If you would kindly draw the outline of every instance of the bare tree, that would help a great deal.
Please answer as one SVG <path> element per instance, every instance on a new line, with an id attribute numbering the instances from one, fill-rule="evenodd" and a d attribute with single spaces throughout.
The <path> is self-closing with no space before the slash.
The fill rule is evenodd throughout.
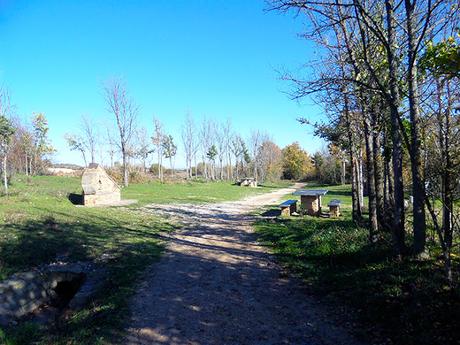
<path id="1" fill-rule="evenodd" d="M 163 126 L 160 120 L 159 119 L 154 117 L 153 119 L 154 127 L 154 134 L 152 138 L 153 143 L 156 148 L 157 155 L 158 173 L 158 177 L 160 181 L 163 181 L 162 160 L 164 155 L 163 144 L 165 134 L 164 134 L 163 130 Z"/>
<path id="2" fill-rule="evenodd" d="M 85 168 L 87 166 L 86 149 L 85 145 L 84 140 L 83 138 L 77 135 L 69 134 L 65 134 L 64 137 L 71 151 L 79 151 L 82 156 L 84 163 Z"/>
<path id="3" fill-rule="evenodd" d="M 259 130 L 253 130 L 252 132 L 251 130 L 250 143 L 250 149 L 252 158 L 253 170 L 253 175 L 256 180 L 258 179 L 258 175 L 259 161 L 258 152 L 261 145 L 263 141 L 263 136 Z"/>
<path id="4" fill-rule="evenodd" d="M 136 143 L 135 156 L 139 158 L 141 160 L 143 172 L 145 173 L 146 171 L 146 163 L 147 159 L 154 151 L 154 150 L 151 146 L 151 142 L 148 137 L 147 131 L 145 127 L 142 127 L 136 131 Z"/>
<path id="5" fill-rule="evenodd" d="M 117 146 L 112 134 L 111 135 L 111 131 L 108 126 L 106 129 L 106 141 L 108 148 L 108 153 L 110 157 L 110 167 L 112 168 L 114 165 L 114 157 L 117 150 L 116 151 Z"/>
<path id="6" fill-rule="evenodd" d="M 125 85 L 119 80 L 114 80 L 107 83 L 104 88 L 105 98 L 108 108 L 108 110 L 115 118 L 119 136 L 119 141 L 118 145 L 122 156 L 123 180 L 124 186 L 128 186 L 129 182 L 128 161 L 128 150 L 135 131 L 136 120 L 138 112 L 138 107 L 131 99 L 128 95 Z"/>
<path id="7" fill-rule="evenodd" d="M 259 168 L 259 177 L 262 182 L 268 179 L 277 180 L 281 178 L 282 172 L 282 152 L 280 148 L 271 140 L 267 140 L 269 139 L 263 141 L 259 148 L 257 156 L 258 156 Z"/>
<path id="8" fill-rule="evenodd" d="M 207 180 L 210 176 L 210 171 L 208 171 L 207 155 L 211 148 L 214 144 L 215 136 L 215 123 L 211 120 L 204 118 L 201 124 L 200 133 L 200 142 L 202 159 L 204 166 L 204 176 Z"/>
<path id="9" fill-rule="evenodd" d="M 227 137 L 226 132 L 227 128 L 226 124 L 220 124 L 217 128 L 216 143 L 217 152 L 217 156 L 219 163 L 219 179 L 222 180 L 224 179 L 224 166 L 223 166 L 225 155 L 226 157 L 227 145 Z"/>
<path id="10" fill-rule="evenodd" d="M 83 115 L 81 118 L 81 132 L 84 139 L 84 144 L 90 154 L 91 163 L 95 163 L 96 151 L 98 142 L 98 138 L 97 127 L 93 121 L 87 116 Z"/>
<path id="11" fill-rule="evenodd" d="M 243 156 L 246 150 L 244 140 L 239 135 L 235 134 L 231 142 L 231 146 L 230 148 L 232 153 L 235 158 L 235 176 L 237 180 L 239 179 L 240 175 L 240 162 L 242 166 Z"/>
<path id="12" fill-rule="evenodd" d="M 196 137 L 196 129 L 194 121 L 190 113 L 186 115 L 185 121 L 182 128 L 182 139 L 184 148 L 186 164 L 187 174 L 187 178 L 193 178 L 192 164 L 193 166 L 193 160 L 197 152 L 199 145 L 198 141 Z"/>
<path id="13" fill-rule="evenodd" d="M 227 178 L 229 180 L 233 178 L 232 154 L 231 147 L 233 137 L 231 121 L 232 120 L 228 119 L 227 120 L 223 126 L 223 134 L 225 138 L 225 150 L 226 154 Z"/>

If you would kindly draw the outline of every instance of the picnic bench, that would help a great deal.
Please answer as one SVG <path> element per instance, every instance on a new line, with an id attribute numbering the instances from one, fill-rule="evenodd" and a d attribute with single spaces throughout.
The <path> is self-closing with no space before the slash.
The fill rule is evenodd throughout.
<path id="1" fill-rule="evenodd" d="M 305 210 L 306 214 L 313 216 L 321 216 L 321 197 L 325 195 L 329 190 L 298 190 L 293 193 L 293 195 L 300 195 L 301 199 L 301 205 L 303 210 Z"/>
<path id="2" fill-rule="evenodd" d="M 297 212 L 297 200 L 291 199 L 293 200 L 287 200 L 280 204 L 279 206 L 281 210 L 281 215 L 284 216 L 290 216 L 293 214 L 291 213 Z"/>
<path id="3" fill-rule="evenodd" d="M 329 215 L 332 217 L 339 217 L 340 215 L 340 209 L 341 201 L 338 199 L 333 199 L 328 203 L 329 211 Z"/>

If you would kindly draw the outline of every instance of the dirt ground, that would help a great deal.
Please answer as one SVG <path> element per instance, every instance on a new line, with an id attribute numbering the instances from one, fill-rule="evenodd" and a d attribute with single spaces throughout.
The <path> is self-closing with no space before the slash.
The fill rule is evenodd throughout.
<path id="1" fill-rule="evenodd" d="M 165 256 L 147 271 L 143 282 L 131 303 L 131 320 L 127 328 L 128 334 L 123 344 L 322 344 L 349 345 L 360 344 L 340 326 L 328 319 L 323 308 L 314 298 L 308 295 L 299 282 L 285 274 L 265 248 L 258 245 L 250 224 L 255 218 L 248 213 L 262 206 L 276 203 L 284 195 L 294 191 L 296 187 L 281 189 L 274 192 L 256 196 L 240 201 L 201 205 L 150 205 L 145 207 L 144 211 L 171 217 L 183 223 L 183 229 L 169 235 L 168 244 Z"/>

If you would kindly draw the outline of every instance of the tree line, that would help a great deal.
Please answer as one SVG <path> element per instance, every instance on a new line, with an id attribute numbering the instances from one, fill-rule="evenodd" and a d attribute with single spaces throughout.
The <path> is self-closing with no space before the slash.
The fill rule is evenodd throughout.
<path id="1" fill-rule="evenodd" d="M 124 185 L 128 185 L 133 174 L 141 172 L 153 174 L 162 182 L 165 177 L 165 164 L 169 165 L 169 171 L 173 177 L 175 170 L 175 159 L 179 151 L 183 150 L 185 161 L 185 177 L 189 179 L 200 177 L 208 181 L 219 180 L 236 180 L 246 177 L 253 177 L 262 182 L 269 180 L 306 178 L 312 169 L 312 158 L 295 142 L 282 149 L 274 142 L 270 135 L 260 130 L 252 130 L 248 138 L 244 138 L 233 126 L 229 119 L 221 122 L 207 118 L 197 121 L 191 113 L 186 114 L 181 127 L 180 138 L 175 138 L 172 134 L 167 132 L 161 120 L 157 117 L 152 118 L 153 129 L 151 133 L 145 127 L 139 124 L 139 107 L 129 94 L 125 83 L 120 80 L 113 80 L 104 84 L 103 91 L 107 111 L 106 126 L 102 125 L 89 115 L 82 115 L 76 128 L 63 136 L 70 150 L 78 152 L 81 156 L 85 167 L 91 163 L 111 161 L 105 165 L 115 172 L 119 171 Z M 32 175 L 46 173 L 46 169 L 50 164 L 50 157 L 55 151 L 48 138 L 49 125 L 44 114 L 35 114 L 29 123 L 23 123 L 16 115 L 7 89 L 2 87 L 0 109 L 0 144 L 4 187 L 7 191 L 9 175 L 16 172 Z"/>
<path id="2" fill-rule="evenodd" d="M 369 219 L 369 241 L 373 243 L 379 240 L 385 232 L 391 233 L 394 251 L 397 256 L 410 255 L 423 256 L 427 248 L 427 228 L 434 229 L 438 244 L 442 251 L 448 280 L 452 282 L 451 257 L 455 236 L 459 229 L 458 212 L 454 212 L 459 189 L 459 119 L 458 114 L 460 62 L 459 2 L 451 0 L 386 0 L 382 1 L 360 0 L 276 0 L 269 3 L 273 10 L 294 12 L 307 20 L 306 31 L 302 36 L 320 47 L 321 57 L 314 64 L 313 76 L 307 78 L 297 75 L 287 74 L 283 77 L 295 85 L 291 96 L 296 99 L 311 95 L 323 104 L 328 117 L 328 122 L 312 123 L 307 119 L 298 119 L 303 123 L 313 125 L 317 134 L 342 150 L 348 157 L 352 186 L 353 220 L 363 222 L 363 187 L 367 188 Z M 406 199 L 411 201 L 409 208 Z"/>
<path id="3" fill-rule="evenodd" d="M 86 116 L 82 116 L 79 130 L 65 136 L 70 149 L 80 152 L 85 163 L 95 162 L 97 147 L 102 143 L 110 157 L 110 167 L 114 167 L 114 156 L 118 153 L 121 157 L 121 167 L 124 186 L 129 184 L 130 170 L 140 169 L 144 172 L 150 171 L 157 175 L 158 179 L 163 181 L 165 176 L 164 160 L 168 161 L 171 174 L 174 175 L 174 164 L 177 153 L 182 149 L 184 154 L 186 178 L 190 179 L 200 177 L 206 180 L 235 180 L 250 176 L 260 181 L 281 179 L 281 177 L 298 179 L 306 176 L 308 170 L 311 166 L 311 158 L 296 142 L 282 150 L 276 145 L 268 134 L 258 130 L 252 130 L 249 138 L 245 139 L 233 128 L 230 120 L 219 122 L 212 119 L 204 118 L 198 123 L 190 112 L 186 115 L 182 124 L 179 140 L 166 131 L 160 118 L 152 117 L 153 130 L 150 134 L 146 128 L 138 124 L 139 107 L 129 95 L 125 83 L 120 80 L 112 80 L 104 85 L 104 94 L 108 112 L 114 122 L 115 129 L 107 129 L 105 139 L 98 132 L 97 125 Z M 147 161 L 154 159 L 155 163 L 147 168 Z"/>
<path id="4" fill-rule="evenodd" d="M 34 114 L 29 121 L 23 121 L 17 115 L 8 90 L 4 87 L 0 87 L 0 151 L 2 176 L 3 186 L 6 194 L 8 191 L 8 184 L 9 176 L 14 173 L 21 173 L 28 175 L 41 174 L 49 164 L 49 157 L 55 150 L 49 141 L 48 134 L 49 129 L 48 122 L 44 114 L 40 113 Z"/>

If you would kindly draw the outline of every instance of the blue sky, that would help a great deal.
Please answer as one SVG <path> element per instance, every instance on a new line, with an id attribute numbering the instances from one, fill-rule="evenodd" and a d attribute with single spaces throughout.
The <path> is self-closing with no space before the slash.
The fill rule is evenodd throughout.
<path id="1" fill-rule="evenodd" d="M 133 1 L 93 1 L 0 0 L 0 84 L 8 87 L 19 116 L 29 118 L 33 112 L 43 112 L 47 116 L 50 127 L 50 138 L 58 151 L 53 158 L 55 162 L 81 162 L 79 155 L 67 149 L 63 135 L 76 129 L 82 114 L 93 118 L 102 128 L 113 120 L 107 112 L 101 90 L 104 81 L 113 78 L 121 78 L 125 81 L 131 96 L 140 107 L 139 123 L 151 131 L 153 114 L 161 119 L 166 129 L 180 142 L 180 127 L 186 113 L 191 112 L 198 121 L 203 116 L 220 120 L 232 119 L 233 127 L 246 138 L 252 128 L 268 132 L 280 147 L 297 140 L 310 154 L 324 145 L 318 138 L 313 137 L 311 129 L 300 126 L 296 120 L 300 115 L 319 120 L 323 111 L 308 99 L 299 104 L 289 99 L 284 92 L 289 90 L 290 85 L 278 79 L 277 70 L 297 71 L 305 62 L 315 58 L 315 47 L 296 35 L 303 30 L 301 20 L 290 15 L 266 11 L 266 2 L 257 0 Z M 177 164 L 182 165 L 180 155 Z"/>

